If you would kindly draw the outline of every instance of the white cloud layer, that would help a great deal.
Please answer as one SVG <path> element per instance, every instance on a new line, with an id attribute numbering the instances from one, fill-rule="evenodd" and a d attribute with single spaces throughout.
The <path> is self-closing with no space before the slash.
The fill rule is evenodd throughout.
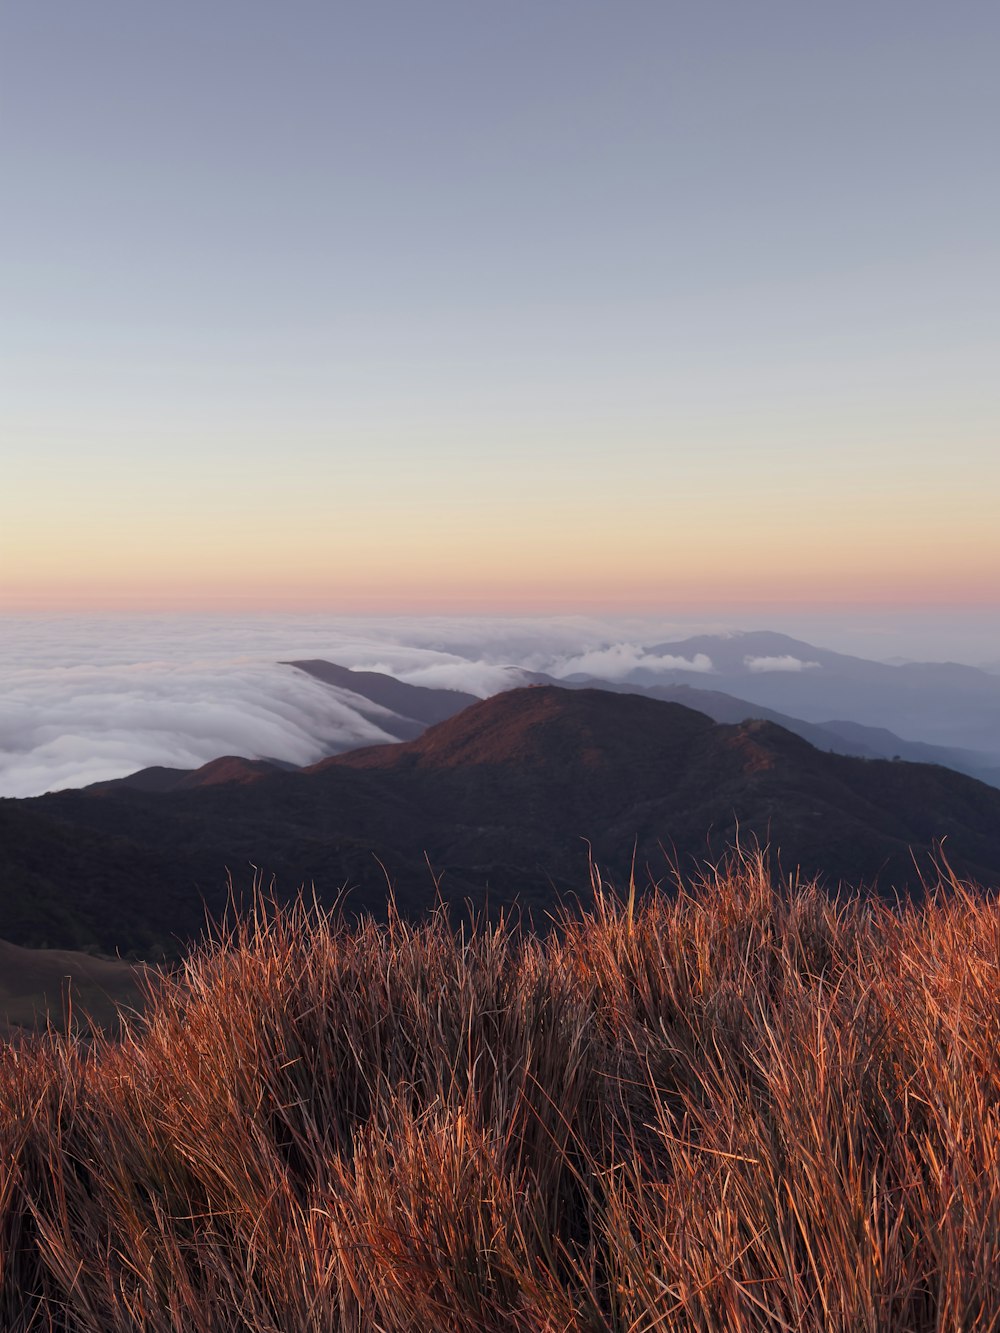
<path id="1" fill-rule="evenodd" d="M 679 671 L 705 673 L 713 671 L 712 659 L 701 652 L 692 657 L 650 654 L 638 644 L 621 642 L 568 657 L 550 666 L 550 674 L 562 678 L 577 675 L 589 675 L 615 681 L 628 679 L 636 670 L 657 674 Z"/>
<path id="2" fill-rule="evenodd" d="M 744 665 L 752 672 L 798 672 L 809 669 L 819 668 L 821 663 L 814 661 L 805 661 L 791 655 L 771 656 L 749 656 L 744 657 Z"/>
<path id="3" fill-rule="evenodd" d="M 224 754 L 271 757 L 297 764 L 309 764 L 336 750 L 393 740 L 378 724 L 391 715 L 372 703 L 359 710 L 357 697 L 278 664 L 236 662 L 186 665 L 155 662 L 128 666 L 50 668 L 5 673 L 0 694 L 0 794 L 20 796 L 117 777 L 152 764 L 191 769 Z"/>
<path id="4" fill-rule="evenodd" d="M 336 751 L 392 739 L 378 724 L 390 715 L 349 692 L 336 689 L 279 663 L 293 659 L 322 658 L 350 667 L 383 671 L 413 684 L 458 689 L 483 697 L 523 683 L 522 666 L 545 670 L 608 634 L 609 625 L 577 618 L 563 620 L 339 619 L 319 615 L 256 617 L 163 616 L 0 617 L 0 796 L 21 796 L 123 776 L 149 765 L 191 768 L 227 753 L 307 764 Z M 662 633 L 662 622 L 636 628 Z"/>

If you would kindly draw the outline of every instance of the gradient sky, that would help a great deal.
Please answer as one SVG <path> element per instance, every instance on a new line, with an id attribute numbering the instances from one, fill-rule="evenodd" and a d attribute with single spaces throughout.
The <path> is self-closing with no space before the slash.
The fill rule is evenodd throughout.
<path id="1" fill-rule="evenodd" d="M 0 610 L 134 608 L 528 611 L 967 606 L 1000 604 L 1000 175 L 995 166 L 1000 107 L 1000 7 L 993 3 L 738 4 L 576 0 L 204 1 L 37 0 L 0 4 Z"/>

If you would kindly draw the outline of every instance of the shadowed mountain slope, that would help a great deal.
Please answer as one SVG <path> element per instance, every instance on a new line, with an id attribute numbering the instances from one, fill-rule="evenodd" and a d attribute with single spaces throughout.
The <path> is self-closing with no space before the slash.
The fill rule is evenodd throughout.
<path id="1" fill-rule="evenodd" d="M 241 779 L 158 793 L 127 789 L 55 792 L 31 801 L 0 801 L 0 935 L 19 941 L 150 949 L 199 932 L 206 904 L 216 914 L 226 905 L 226 869 L 245 890 L 257 866 L 286 893 L 310 881 L 328 901 L 345 882 L 356 886 L 351 905 L 382 911 L 388 872 L 404 912 L 422 911 L 434 893 L 428 859 L 448 897 L 501 903 L 517 895 L 535 910 L 550 907 L 555 891 L 580 891 L 587 882 L 588 845 L 603 872 L 621 881 L 634 860 L 638 879 L 668 877 L 673 859 L 686 872 L 696 860 L 718 858 L 739 838 L 771 844 L 785 869 L 822 874 L 828 882 L 918 888 L 937 839 L 944 838 L 955 871 L 987 883 L 1000 883 L 1000 791 L 936 766 L 862 760 L 824 753 L 770 721 L 721 726 L 689 708 L 636 695 L 540 686 L 512 691 L 475 704 L 411 742 L 353 751 L 299 772 L 241 773 Z"/>
<path id="2" fill-rule="evenodd" d="M 462 691 L 410 685 L 384 673 L 354 670 L 322 659 L 293 661 L 285 663 L 324 683 L 348 690 L 406 719 L 429 725 L 443 721 L 477 701 L 477 697 Z M 390 723 L 386 729 L 393 730 Z"/>
<path id="3" fill-rule="evenodd" d="M 593 679 L 586 682 L 587 687 L 624 692 L 638 692 L 653 698 L 678 703 L 705 713 L 717 722 L 736 723 L 753 719 L 769 720 L 795 733 L 819 749 L 864 758 L 893 758 L 918 763 L 943 765 L 1000 788 L 1000 759 L 985 752 L 910 741 L 885 728 L 865 725 L 848 720 L 804 721 L 773 708 L 719 691 L 686 684 L 648 685 L 609 683 Z"/>
<path id="4" fill-rule="evenodd" d="M 85 790 L 105 793 L 124 788 L 153 793 L 184 790 L 221 783 L 253 781 L 258 777 L 283 771 L 296 771 L 296 766 L 275 761 L 250 759 L 239 756 L 228 755 L 219 757 L 196 769 L 181 769 L 157 766 L 142 769 L 126 777 L 90 784 Z"/>
<path id="5" fill-rule="evenodd" d="M 140 1009 L 144 999 L 141 984 L 143 967 L 114 959 L 105 959 L 71 951 L 21 947 L 0 939 L 0 1035 L 11 1037 L 21 1030 L 35 1030 L 49 1022 L 64 1029 L 67 1017 L 75 1026 L 89 1027 L 89 1019 L 97 1026 L 114 1025 L 120 1009 Z"/>

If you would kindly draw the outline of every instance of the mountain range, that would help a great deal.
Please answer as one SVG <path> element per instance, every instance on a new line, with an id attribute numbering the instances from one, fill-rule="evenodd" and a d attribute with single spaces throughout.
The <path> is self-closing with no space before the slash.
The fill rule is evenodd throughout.
<path id="1" fill-rule="evenodd" d="M 914 662 L 889 664 L 838 653 L 775 632 L 759 631 L 733 634 L 697 636 L 676 642 L 657 643 L 646 648 L 642 659 L 623 679 L 630 685 L 655 686 L 684 684 L 698 688 L 707 686 L 808 722 L 826 723 L 833 717 L 877 728 L 885 728 L 911 741 L 970 750 L 983 755 L 984 766 L 1000 767 L 1000 680 L 992 673 L 963 664 Z"/>
<path id="2" fill-rule="evenodd" d="M 638 693 L 669 702 L 678 702 L 723 722 L 770 719 L 821 749 L 864 758 L 888 758 L 940 764 L 1000 788 L 1000 754 L 981 748 L 940 745 L 905 738 L 883 726 L 858 722 L 855 718 L 830 718 L 830 710 L 842 701 L 846 686 L 829 664 L 847 663 L 848 677 L 853 682 L 850 705 L 855 714 L 875 715 L 868 698 L 868 681 L 873 678 L 880 694 L 899 669 L 827 651 L 769 632 L 722 637 L 712 635 L 645 650 L 644 657 L 651 658 L 662 648 L 661 661 L 692 660 L 700 656 L 713 662 L 712 672 L 644 666 L 617 680 L 585 673 L 559 678 L 513 666 L 507 670 L 510 687 L 530 684 Z M 477 701 L 477 695 L 453 689 L 435 689 L 406 683 L 376 671 L 357 671 L 322 659 L 290 661 L 284 664 L 353 697 L 356 712 L 377 722 L 381 730 L 399 741 L 418 737 L 427 726 L 449 718 Z M 818 700 L 812 709 L 821 720 L 809 721 L 773 706 L 714 688 L 723 675 L 746 694 L 754 692 L 761 675 L 775 675 L 766 691 L 784 702 L 790 676 L 797 673 L 787 662 L 823 659 L 828 675 L 813 681 Z M 199 770 L 155 766 L 99 785 L 104 788 L 120 783 L 158 791 L 246 775 L 246 765 L 233 769 L 231 757 Z M 927 716 L 955 710 L 951 677 L 947 666 L 922 676 L 921 708 Z M 989 733 L 989 717 L 996 698 L 1000 699 L 1000 681 L 984 672 L 975 673 L 987 680 L 981 691 L 986 706 L 975 713 L 981 732 Z M 256 760 L 264 769 L 289 768 L 293 766 L 273 759 Z M 763 673 L 758 665 L 751 671 L 744 659 L 779 664 Z M 904 670 L 904 690 L 913 696 L 916 683 Z M 823 701 L 827 682 L 834 682 L 829 705 Z M 720 671 L 705 651 L 710 648 L 720 662 Z"/>
<path id="3" fill-rule="evenodd" d="M 407 741 L 355 750 L 296 772 L 258 761 L 224 758 L 170 782 L 125 781 L 0 803 L 0 936 L 21 944 L 130 950 L 143 954 L 177 950 L 227 904 L 227 870 L 239 897 L 259 874 L 285 895 L 304 883 L 329 902 L 347 884 L 351 909 L 383 911 L 388 879 L 404 912 L 418 914 L 439 890 L 452 900 L 499 905 L 515 900 L 542 918 L 559 894 L 581 893 L 588 883 L 590 859 L 616 882 L 662 880 L 723 856 L 736 842 L 768 844 L 783 873 L 819 874 L 833 891 L 839 885 L 919 892 L 941 839 L 956 874 L 1000 884 L 1000 791 L 942 766 L 854 758 L 824 751 L 768 719 L 725 724 L 675 702 L 626 692 L 536 684 L 477 701 Z"/>

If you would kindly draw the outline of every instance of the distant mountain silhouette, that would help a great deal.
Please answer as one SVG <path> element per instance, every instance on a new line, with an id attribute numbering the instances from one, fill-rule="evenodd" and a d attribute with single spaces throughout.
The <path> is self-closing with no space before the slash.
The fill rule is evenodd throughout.
<path id="1" fill-rule="evenodd" d="M 191 783 L 163 793 L 122 786 L 0 802 L 0 936 L 22 943 L 151 950 L 195 935 L 203 926 L 205 905 L 215 914 L 226 906 L 226 868 L 244 891 L 257 867 L 285 893 L 311 882 L 326 901 L 351 883 L 353 907 L 382 911 L 389 873 L 403 911 L 420 912 L 434 895 L 429 861 L 448 897 L 502 903 L 518 896 L 535 911 L 548 910 L 557 892 L 581 891 L 587 883 L 588 847 L 604 872 L 622 883 L 634 860 L 638 879 L 668 877 L 674 860 L 684 872 L 700 860 L 718 858 L 739 838 L 771 844 L 785 870 L 821 874 L 827 882 L 918 890 L 937 839 L 943 839 L 957 873 L 1000 884 L 1000 792 L 945 768 L 828 755 L 770 721 L 723 725 L 680 705 L 631 694 L 540 686 L 496 695 L 429 729 L 416 741 L 350 752 L 296 773 L 235 767 L 232 780 Z"/>
<path id="2" fill-rule="evenodd" d="M 868 726 L 886 728 L 911 741 L 981 752 L 983 768 L 996 768 L 1000 754 L 1000 676 L 958 663 L 883 663 L 838 653 L 769 630 L 740 633 L 696 636 L 680 641 L 658 643 L 644 650 L 648 656 L 670 659 L 667 664 L 637 666 L 626 678 L 627 684 L 649 686 L 682 684 L 719 690 L 811 723 L 827 724 L 830 718 L 843 718 Z M 677 667 L 675 659 L 691 660 L 699 654 L 712 660 L 712 672 Z"/>

